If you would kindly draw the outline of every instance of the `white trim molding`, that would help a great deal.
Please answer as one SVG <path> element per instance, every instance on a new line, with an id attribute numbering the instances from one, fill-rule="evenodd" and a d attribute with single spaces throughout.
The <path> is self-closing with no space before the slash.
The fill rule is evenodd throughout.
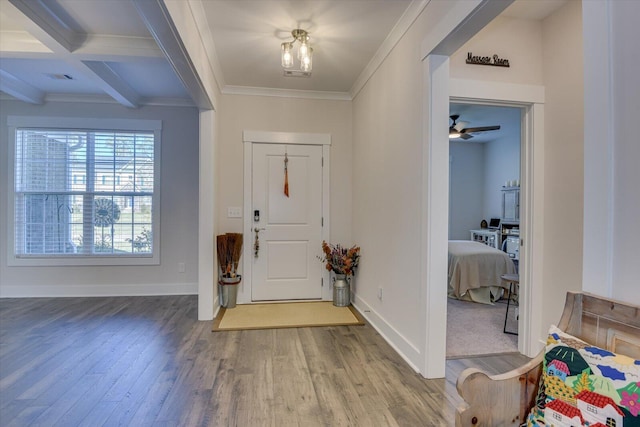
<path id="1" fill-rule="evenodd" d="M 520 226 L 521 248 L 520 252 L 521 318 L 519 325 L 518 350 L 529 357 L 535 356 L 540 351 L 541 324 L 542 302 L 542 288 L 544 225 L 544 87 L 481 81 L 474 82 L 451 79 L 450 84 L 451 99 L 457 102 L 518 107 L 523 109 L 521 139 L 521 173 L 522 181 L 520 193 L 521 208 Z M 467 92 L 473 96 L 462 96 Z"/>
<path id="2" fill-rule="evenodd" d="M 353 300 L 353 305 L 358 311 L 383 338 L 405 361 L 412 368 L 417 372 L 421 371 L 416 364 L 415 361 L 420 359 L 420 349 L 416 348 L 410 341 L 399 332 L 369 305 L 356 294 Z"/>
<path id="3" fill-rule="evenodd" d="M 243 143 L 264 143 L 287 144 L 321 145 L 331 145 L 331 134 L 309 133 L 281 132 L 260 131 L 244 130 L 243 133 Z"/>
<path id="4" fill-rule="evenodd" d="M 447 297 L 446 286 L 442 286 L 447 280 L 448 209 L 449 205 L 449 142 L 448 138 L 449 92 L 449 56 L 430 55 L 424 60 L 423 86 L 425 93 L 423 100 L 423 108 L 425 119 L 423 126 L 422 175 L 421 232 L 421 249 L 423 262 L 420 272 L 422 287 L 421 298 L 423 332 L 420 352 L 421 358 L 420 373 L 427 378 L 441 378 L 445 376 L 446 340 L 446 328 L 442 328 L 442 319 L 446 319 L 447 307 L 446 303 Z"/>
<path id="5" fill-rule="evenodd" d="M 115 284 L 51 284 L 41 283 L 37 285 L 24 284 L 12 285 L 4 285 L 0 286 L 0 298 L 55 297 L 97 297 L 120 296 L 144 296 L 167 295 L 194 295 L 198 294 L 198 283 L 189 282 L 187 283 Z"/>
<path id="6" fill-rule="evenodd" d="M 198 228 L 198 320 L 212 320 L 216 314 L 219 307 L 218 299 L 217 266 L 215 262 L 216 256 L 215 238 L 216 232 L 216 216 L 215 203 L 217 175 L 215 148 L 217 121 L 217 114 L 215 110 L 204 110 L 199 113 L 199 185 Z"/>
<path id="7" fill-rule="evenodd" d="M 291 89 L 267 88 L 225 85 L 222 91 L 223 94 L 238 95 L 261 96 L 282 97 L 287 98 L 306 99 L 329 100 L 344 100 L 349 101 L 352 99 L 350 94 L 346 92 L 326 91 L 299 90 Z"/>

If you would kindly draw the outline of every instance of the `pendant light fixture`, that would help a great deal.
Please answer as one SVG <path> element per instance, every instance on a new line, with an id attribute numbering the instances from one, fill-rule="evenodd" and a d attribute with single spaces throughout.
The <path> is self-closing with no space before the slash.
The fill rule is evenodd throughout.
<path id="1" fill-rule="evenodd" d="M 312 70 L 312 58 L 313 50 L 310 44 L 310 37 L 306 30 L 299 29 L 295 29 L 291 32 L 293 40 L 289 42 L 283 42 L 281 45 L 281 63 L 283 68 L 288 69 L 293 68 L 294 62 L 293 48 L 296 41 L 300 42 L 299 43 L 297 55 L 300 65 L 300 71 L 309 72 Z"/>

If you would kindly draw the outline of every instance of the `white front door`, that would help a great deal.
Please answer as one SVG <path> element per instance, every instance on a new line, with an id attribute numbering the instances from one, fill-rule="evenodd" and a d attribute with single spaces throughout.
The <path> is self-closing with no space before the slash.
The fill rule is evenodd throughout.
<path id="1" fill-rule="evenodd" d="M 322 272 L 323 264 L 316 256 L 321 255 L 322 231 L 322 147 L 316 145 L 259 144 L 255 142 L 252 146 L 252 204 L 251 211 L 254 215 L 250 244 L 254 244 L 251 283 L 251 297 L 252 301 L 307 299 L 320 299 L 322 295 Z M 288 187 L 288 197 L 285 193 L 285 158 Z M 258 245 L 256 250 L 256 236 Z"/>

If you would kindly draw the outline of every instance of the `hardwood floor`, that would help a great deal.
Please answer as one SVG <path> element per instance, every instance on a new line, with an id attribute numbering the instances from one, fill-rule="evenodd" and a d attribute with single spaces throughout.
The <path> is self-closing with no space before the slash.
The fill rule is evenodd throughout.
<path id="1" fill-rule="evenodd" d="M 480 367 L 494 373 L 506 371 L 526 361 L 524 356 L 498 356 L 447 361 L 447 379 L 427 380 L 415 373 L 369 325 L 248 331 L 211 332 L 212 322 L 197 322 L 197 298 L 193 296 L 144 297 L 0 299 L 0 426 L 111 426 L 120 425 L 143 426 L 448 426 L 454 424 L 454 410 L 460 401 L 455 388 L 456 376 L 468 366 Z"/>

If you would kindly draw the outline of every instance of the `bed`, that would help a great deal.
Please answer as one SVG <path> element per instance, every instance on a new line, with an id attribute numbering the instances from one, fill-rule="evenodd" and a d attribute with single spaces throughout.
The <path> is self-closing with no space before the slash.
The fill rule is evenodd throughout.
<path id="1" fill-rule="evenodd" d="M 503 290 L 506 285 L 501 279 L 502 275 L 516 273 L 515 265 L 507 253 L 481 243 L 473 241 L 451 240 L 448 245 L 448 295 L 453 298 L 485 303 L 491 303 L 502 296 Z"/>

